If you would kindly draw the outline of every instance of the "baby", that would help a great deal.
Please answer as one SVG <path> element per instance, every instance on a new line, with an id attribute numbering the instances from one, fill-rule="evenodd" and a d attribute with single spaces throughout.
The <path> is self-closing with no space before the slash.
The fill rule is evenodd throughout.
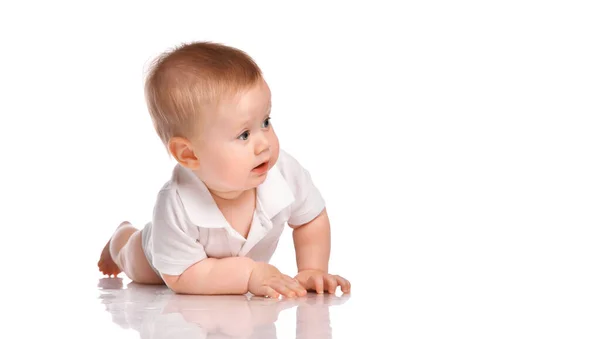
<path id="1" fill-rule="evenodd" d="M 151 221 L 139 230 L 126 221 L 120 224 L 102 251 L 98 265 L 103 274 L 115 276 L 121 272 L 135 282 L 145 284 L 165 284 L 177 294 L 252 294 L 271 298 L 305 296 L 307 291 L 335 293 L 338 285 L 343 293 L 350 293 L 350 282 L 343 277 L 329 273 L 330 227 L 324 199 L 313 183 L 310 174 L 291 155 L 280 149 L 278 139 L 270 122 L 271 104 L 270 90 L 254 60 L 241 50 L 215 43 L 200 42 L 183 45 L 160 56 L 153 64 L 145 83 L 146 102 L 156 131 L 169 153 L 177 162 L 170 178 L 158 193 Z M 293 279 L 268 263 L 275 250 L 286 223 L 292 229 L 298 273 Z"/>

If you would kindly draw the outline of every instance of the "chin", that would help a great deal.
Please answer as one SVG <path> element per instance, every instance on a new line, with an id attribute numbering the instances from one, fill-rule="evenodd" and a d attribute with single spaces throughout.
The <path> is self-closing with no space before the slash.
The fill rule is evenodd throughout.
<path id="1" fill-rule="evenodd" d="M 266 172 L 258 178 L 258 182 L 256 186 L 257 186 L 265 182 L 266 179 L 269 172 L 268 170 L 267 172 Z"/>

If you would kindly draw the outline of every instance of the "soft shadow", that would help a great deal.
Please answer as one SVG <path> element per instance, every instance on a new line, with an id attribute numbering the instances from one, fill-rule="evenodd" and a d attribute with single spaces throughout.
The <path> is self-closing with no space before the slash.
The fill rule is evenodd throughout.
<path id="1" fill-rule="evenodd" d="M 141 285 L 132 282 L 124 286 L 121 278 L 102 278 L 98 285 L 100 294 L 99 298 L 111 315 L 113 322 L 125 329 L 133 329 L 139 332 L 142 339 L 153 338 L 176 338 L 180 339 L 191 338 L 256 338 L 277 339 L 276 322 L 281 311 L 296 307 L 296 338 L 309 338 L 313 339 L 332 338 L 332 331 L 329 314 L 329 306 L 344 304 L 351 296 L 347 294 L 340 296 L 326 294 L 320 295 L 311 293 L 304 297 L 295 299 L 274 299 L 255 297 L 248 295 L 204 296 L 175 294 L 163 285 Z M 290 337 L 287 333 L 284 337 Z"/>

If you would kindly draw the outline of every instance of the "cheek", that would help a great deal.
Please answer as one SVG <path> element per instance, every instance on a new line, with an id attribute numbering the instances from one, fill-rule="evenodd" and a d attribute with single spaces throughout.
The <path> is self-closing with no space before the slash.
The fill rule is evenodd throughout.
<path id="1" fill-rule="evenodd" d="M 200 158 L 203 159 L 204 168 L 203 170 L 206 175 L 214 180 L 222 180 L 223 178 L 230 177 L 239 167 L 237 159 L 239 158 L 234 149 L 232 149 L 221 144 L 208 145 Z"/>
<path id="2" fill-rule="evenodd" d="M 270 164 L 271 167 L 275 164 L 278 158 L 279 154 L 279 142 L 277 137 L 274 132 L 273 132 L 270 138 L 271 155 Z"/>
<path id="3" fill-rule="evenodd" d="M 242 147 L 232 147 L 223 149 L 217 156 L 219 157 L 219 167 L 214 170 L 218 172 L 217 175 L 226 176 L 231 180 L 238 177 L 246 177 L 249 171 L 255 164 L 256 159 L 254 154 L 251 149 Z"/>
<path id="4" fill-rule="evenodd" d="M 230 150 L 229 152 L 225 152 L 213 155 L 213 159 L 207 171 L 207 178 L 215 189 L 230 190 L 235 190 L 244 185 L 247 175 L 247 166 L 244 165 L 244 160 L 235 153 Z"/>
<path id="5" fill-rule="evenodd" d="M 248 164 L 248 155 L 244 152 L 240 152 L 240 149 L 230 148 L 232 149 L 227 149 L 218 155 L 219 159 L 219 168 L 214 169 L 222 173 L 231 175 L 239 172 L 245 170 Z"/>

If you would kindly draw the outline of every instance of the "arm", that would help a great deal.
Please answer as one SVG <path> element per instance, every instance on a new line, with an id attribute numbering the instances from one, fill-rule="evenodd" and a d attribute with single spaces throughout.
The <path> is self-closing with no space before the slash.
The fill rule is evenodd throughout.
<path id="1" fill-rule="evenodd" d="M 326 290 L 330 293 L 335 293 L 337 286 L 341 286 L 342 292 L 350 293 L 350 283 L 344 278 L 338 275 L 329 274 L 329 265 L 331 246 L 331 230 L 325 202 L 319 190 L 312 181 L 310 173 L 305 169 L 292 157 L 286 153 L 282 152 L 280 166 L 285 177 L 293 191 L 295 199 L 291 207 L 291 214 L 288 220 L 288 225 L 294 229 L 293 236 L 298 273 L 294 278 L 306 289 L 322 293 Z"/>
<path id="2" fill-rule="evenodd" d="M 162 276 L 167 286 L 177 293 L 182 294 L 202 294 L 206 295 L 223 294 L 244 294 L 248 292 L 250 276 L 256 263 L 251 259 L 246 257 L 231 257 L 221 259 L 207 258 L 192 265 L 179 276 L 162 274 Z"/>
<path id="3" fill-rule="evenodd" d="M 299 272 L 306 270 L 316 270 L 328 273 L 328 265 L 330 254 L 331 240 L 330 225 L 326 209 L 324 209 L 316 218 L 306 224 L 295 227 L 293 231 L 293 237 L 296 254 L 296 260 Z"/>
<path id="4" fill-rule="evenodd" d="M 299 283 L 288 276 L 283 275 L 277 268 L 267 263 L 254 261 L 246 257 L 229 257 L 221 259 L 207 258 L 192 265 L 180 275 L 173 275 L 161 274 L 167 286 L 177 294 L 212 295 L 242 295 L 249 292 L 255 295 L 278 298 L 280 293 L 289 297 L 306 295 L 306 291 Z"/>
<path id="5" fill-rule="evenodd" d="M 349 281 L 338 275 L 329 274 L 328 269 L 328 264 L 330 256 L 331 238 L 330 225 L 326 209 L 324 209 L 316 218 L 305 224 L 295 227 L 293 233 L 294 243 L 296 251 L 296 257 L 298 268 L 298 273 L 295 278 L 308 290 L 313 290 L 320 294 L 327 290 L 330 293 L 335 293 L 337 286 L 341 287 L 342 292 L 349 293 L 351 287 Z"/>

